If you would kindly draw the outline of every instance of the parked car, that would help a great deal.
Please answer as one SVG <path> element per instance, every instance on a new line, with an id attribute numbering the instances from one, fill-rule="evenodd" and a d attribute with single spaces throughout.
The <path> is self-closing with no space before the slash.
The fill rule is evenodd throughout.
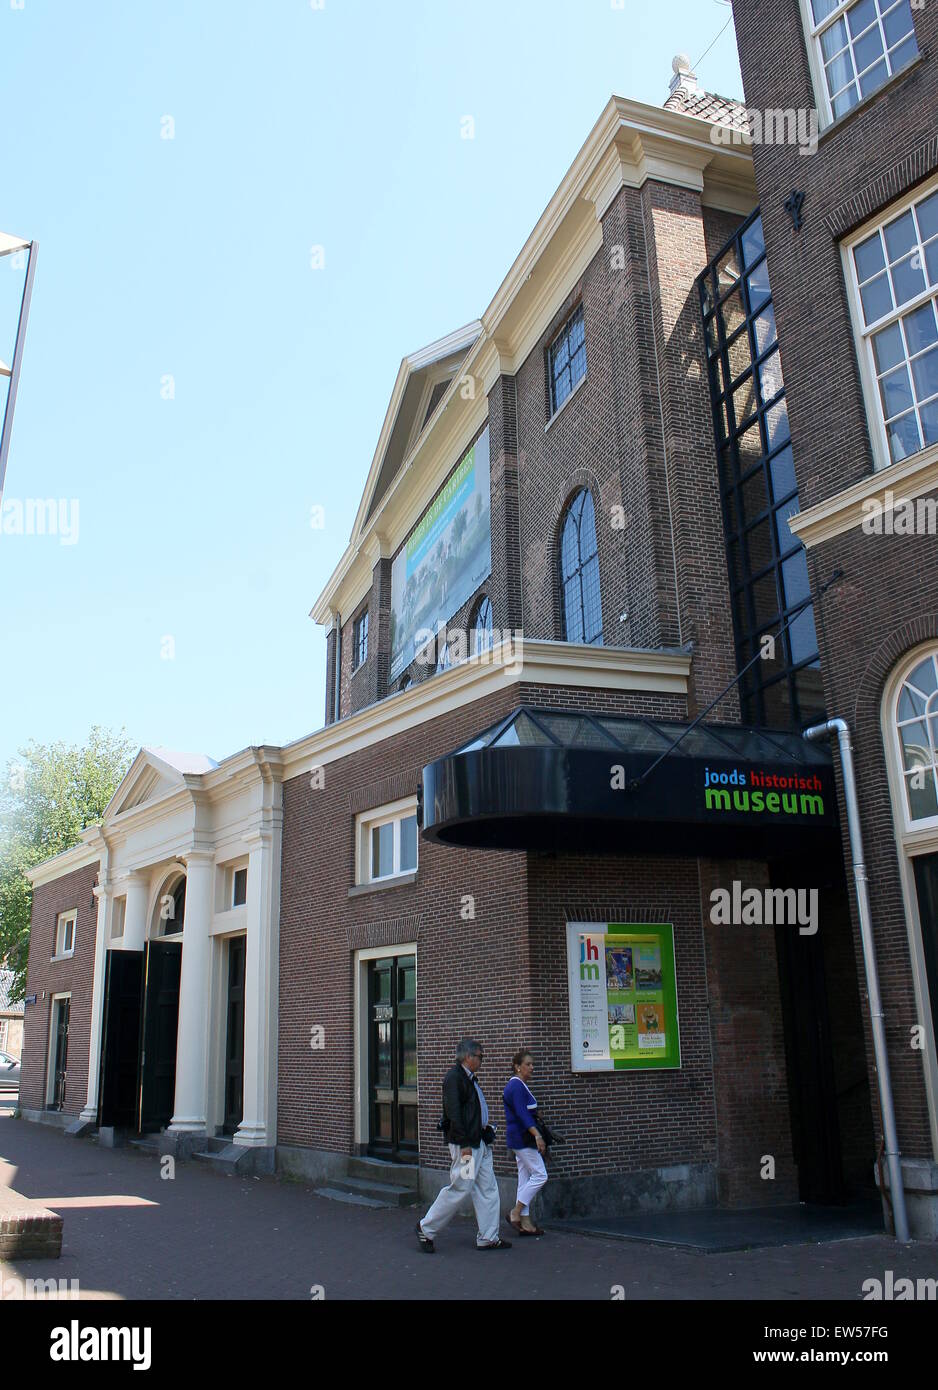
<path id="1" fill-rule="evenodd" d="M 0 1051 L 0 1092 L 9 1091 L 19 1091 L 21 1068 L 19 1060 L 6 1052 Z"/>

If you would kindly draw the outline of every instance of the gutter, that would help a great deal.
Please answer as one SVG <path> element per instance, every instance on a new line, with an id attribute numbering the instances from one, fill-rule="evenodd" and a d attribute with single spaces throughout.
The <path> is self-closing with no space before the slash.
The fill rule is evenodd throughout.
<path id="1" fill-rule="evenodd" d="M 889 1066 L 873 936 L 867 874 L 864 859 L 859 807 L 849 727 L 843 719 L 834 718 L 804 731 L 804 737 L 811 742 L 836 732 L 839 744 L 847 817 L 870 1014 L 891 1199 L 894 1214 L 895 1236 L 902 1243 L 909 1242 L 909 1231 L 899 1152 Z"/>

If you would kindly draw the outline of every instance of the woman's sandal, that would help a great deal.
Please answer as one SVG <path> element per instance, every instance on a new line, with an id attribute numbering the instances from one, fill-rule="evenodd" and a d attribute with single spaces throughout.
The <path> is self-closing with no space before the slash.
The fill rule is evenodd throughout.
<path id="1" fill-rule="evenodd" d="M 540 1236 L 544 1234 L 544 1230 L 536 1225 L 532 1231 L 520 1225 L 520 1222 L 518 1228 L 518 1234 L 523 1237 L 525 1236 L 534 1237 Z"/>

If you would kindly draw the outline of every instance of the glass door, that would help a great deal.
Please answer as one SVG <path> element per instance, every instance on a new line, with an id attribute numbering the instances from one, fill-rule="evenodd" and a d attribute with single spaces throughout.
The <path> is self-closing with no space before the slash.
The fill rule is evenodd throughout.
<path id="1" fill-rule="evenodd" d="M 369 1120 L 370 1126 L 368 1152 L 374 1156 L 396 1161 L 414 1162 L 418 1152 L 416 1003 L 416 958 L 412 955 L 398 955 L 371 961 L 368 965 Z"/>
<path id="2" fill-rule="evenodd" d="M 66 1085 L 69 1023 L 70 1013 L 70 996 L 55 1001 L 53 1022 L 54 1034 L 54 1063 L 51 1109 L 60 1111 L 64 1108 Z"/>

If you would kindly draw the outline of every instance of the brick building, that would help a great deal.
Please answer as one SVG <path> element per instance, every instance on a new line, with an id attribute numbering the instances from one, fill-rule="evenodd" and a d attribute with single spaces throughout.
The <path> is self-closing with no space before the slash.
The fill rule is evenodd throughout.
<path id="1" fill-rule="evenodd" d="M 811 574 L 820 583 L 839 570 L 843 576 L 821 599 L 816 610 L 825 710 L 848 723 L 855 747 L 859 802 L 898 1136 L 913 1231 L 938 1234 L 938 798 L 935 785 L 938 634 L 938 553 L 934 521 L 938 471 L 938 142 L 936 131 L 938 16 L 933 7 L 892 0 L 799 0 L 773 7 L 735 0 L 734 15 L 747 105 L 764 116 L 817 112 L 816 139 L 804 150 L 780 134 L 753 143 L 752 150 L 787 390 L 794 466 L 802 509 L 793 527 L 807 549 Z M 850 899 L 861 993 L 865 995 L 855 904 Z M 872 1036 L 866 1027 L 867 1064 L 873 1066 Z"/>
<path id="2" fill-rule="evenodd" d="M 22 1108 L 85 1128 L 150 1132 L 181 1155 L 216 1144 L 222 1161 L 342 1182 L 360 1156 L 414 1169 L 428 1195 L 445 1179 L 446 1154 L 436 1130 L 440 1080 L 461 1034 L 478 1035 L 487 1049 L 483 1082 L 495 1112 L 512 1053 L 523 1043 L 535 1052 L 535 1092 L 569 1143 L 556 1150 L 543 1203 L 554 1212 L 849 1199 L 872 1191 L 875 1150 L 868 1071 L 830 751 L 800 735 L 825 709 L 805 550 L 786 526 L 798 510 L 798 486 L 780 487 L 791 446 L 750 149 L 733 142 L 746 112 L 698 88 L 687 61 L 679 60 L 664 108 L 612 97 L 481 318 L 402 361 L 346 551 L 311 613 L 327 632 L 325 726 L 293 745 L 248 749 L 220 763 L 143 749 L 98 826 L 69 854 L 34 871 L 34 919 Z M 760 346 L 756 368 L 721 401 L 713 380 L 721 363 L 735 379 L 742 331 Z M 45 950 L 77 905 L 73 967 Z M 66 1067 L 57 1046 L 56 998 L 69 994 L 73 1032 Z M 766 489 L 769 532 L 745 520 L 757 472 Z M 743 256 L 759 303 L 737 300 L 729 254 Z M 810 918 L 761 914 L 800 901 L 818 904 Z M 495 1170 L 509 1186 L 514 1164 L 500 1140 Z"/>

